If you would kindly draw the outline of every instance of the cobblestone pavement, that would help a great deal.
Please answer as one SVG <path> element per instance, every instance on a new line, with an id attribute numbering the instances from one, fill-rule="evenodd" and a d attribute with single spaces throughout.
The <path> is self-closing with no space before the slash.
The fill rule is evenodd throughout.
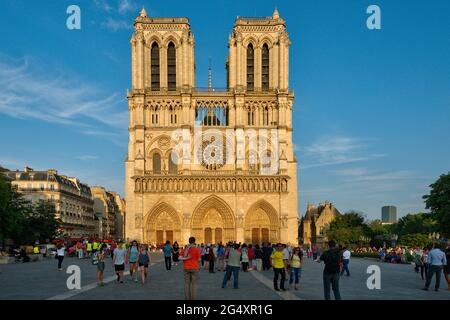
<path id="1" fill-rule="evenodd" d="M 57 271 L 57 260 L 51 259 L 32 263 L 0 265 L 0 299 L 66 299 L 89 300 L 93 299 L 122 300 L 139 300 L 146 299 L 163 300 L 184 299 L 182 265 L 174 266 L 171 271 L 165 271 L 162 254 L 152 254 L 152 264 L 149 269 L 149 281 L 144 285 L 131 281 L 128 274 L 123 284 L 117 283 L 110 258 L 106 263 L 105 278 L 107 284 L 103 287 L 97 287 L 95 281 L 96 268 L 88 259 L 82 260 L 65 257 L 63 264 L 64 271 Z M 440 283 L 441 289 L 438 293 L 434 291 L 434 278 L 431 286 L 431 290 L 427 292 L 420 290 L 424 284 L 419 275 L 415 273 L 412 265 L 399 265 L 384 263 L 369 259 L 351 259 L 350 267 L 351 277 L 342 276 L 340 282 L 342 299 L 363 299 L 367 300 L 378 299 L 411 299 L 450 300 L 450 292 L 443 276 Z M 225 289 L 221 288 L 224 272 L 209 273 L 206 269 L 200 271 L 198 299 L 213 300 L 262 300 L 323 299 L 323 290 L 322 277 L 323 265 L 305 258 L 300 281 L 300 290 L 296 291 L 291 289 L 286 292 L 275 292 L 272 288 L 273 271 L 256 272 L 258 271 L 239 272 L 239 289 L 233 289 L 230 282 Z M 68 290 L 65 283 L 70 275 L 65 272 L 69 265 L 78 265 L 81 270 L 81 290 Z M 365 284 L 369 276 L 366 272 L 369 265 L 378 265 L 381 270 L 381 290 L 369 290 Z"/>

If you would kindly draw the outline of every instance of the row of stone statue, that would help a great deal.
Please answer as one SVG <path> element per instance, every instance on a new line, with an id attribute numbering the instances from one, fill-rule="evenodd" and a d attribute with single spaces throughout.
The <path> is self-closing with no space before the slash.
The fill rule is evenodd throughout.
<path id="1" fill-rule="evenodd" d="M 287 178 L 279 177 L 275 177 L 273 178 L 178 178 L 137 178 L 135 181 L 135 192 L 257 192 L 287 192 Z"/>

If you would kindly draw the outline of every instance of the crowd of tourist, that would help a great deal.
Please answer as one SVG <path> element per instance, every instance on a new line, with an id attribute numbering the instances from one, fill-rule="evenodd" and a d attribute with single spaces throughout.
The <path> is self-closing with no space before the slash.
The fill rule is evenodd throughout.
<path id="1" fill-rule="evenodd" d="M 431 284 L 432 278 L 436 278 L 435 290 L 438 290 L 442 270 L 450 291 L 450 245 L 444 251 L 437 248 L 413 248 L 401 247 L 389 248 L 361 247 L 353 249 L 336 245 L 333 241 L 329 241 L 329 250 L 322 251 L 315 245 L 305 247 L 279 243 L 250 244 L 233 242 L 214 244 L 195 244 L 195 238 L 191 237 L 188 245 L 182 247 L 176 241 L 172 244 L 169 240 L 160 245 L 152 245 L 140 244 L 136 241 L 126 243 L 120 240 L 104 242 L 85 239 L 81 239 L 75 243 L 57 242 L 55 257 L 58 261 L 58 270 L 62 270 L 62 265 L 65 255 L 72 255 L 80 259 L 91 259 L 93 265 L 97 265 L 97 285 L 104 286 L 103 277 L 106 259 L 111 258 L 114 269 L 117 275 L 117 283 L 124 283 L 124 272 L 127 265 L 131 281 L 146 283 L 148 276 L 148 270 L 150 263 L 150 252 L 160 252 L 164 255 L 165 268 L 168 272 L 181 261 L 183 265 L 186 299 L 196 299 L 199 271 L 204 270 L 212 273 L 223 272 L 222 288 L 226 288 L 227 284 L 233 277 L 233 289 L 239 289 L 239 272 L 264 271 L 273 270 L 273 288 L 277 291 L 287 291 L 286 281 L 291 289 L 299 290 L 302 267 L 304 257 L 325 264 L 323 273 L 324 293 L 325 299 L 330 299 L 330 290 L 333 290 L 335 299 L 340 299 L 339 284 L 339 277 L 345 275 L 350 277 L 350 258 L 352 254 L 372 253 L 379 257 L 381 261 L 392 263 L 405 263 L 409 261 L 408 257 L 412 257 L 415 271 L 425 283 L 424 290 L 428 290 Z"/>

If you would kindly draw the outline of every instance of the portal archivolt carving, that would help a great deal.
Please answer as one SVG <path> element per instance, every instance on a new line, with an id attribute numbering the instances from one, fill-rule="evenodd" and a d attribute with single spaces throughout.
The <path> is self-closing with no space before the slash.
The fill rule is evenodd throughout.
<path id="1" fill-rule="evenodd" d="M 274 242 L 278 241 L 280 224 L 280 220 L 276 211 L 271 204 L 264 200 L 260 200 L 251 206 L 246 215 L 245 220 L 244 232 L 245 236 L 244 241 L 256 243 L 269 241 Z"/>
<path id="2" fill-rule="evenodd" d="M 155 243 L 162 242 L 158 237 L 158 232 L 161 236 L 161 238 L 165 240 L 169 238 L 168 235 L 170 234 L 171 239 L 169 240 L 173 241 L 181 239 L 181 219 L 175 209 L 171 206 L 164 202 L 162 202 L 157 205 L 147 214 L 146 221 L 146 230 L 145 235 L 148 242 Z"/>

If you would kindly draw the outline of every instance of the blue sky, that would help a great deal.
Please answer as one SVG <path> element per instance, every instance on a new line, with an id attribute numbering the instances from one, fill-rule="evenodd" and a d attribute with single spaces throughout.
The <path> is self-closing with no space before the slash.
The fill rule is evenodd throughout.
<path id="1" fill-rule="evenodd" d="M 76 176 L 90 185 L 103 185 L 124 195 L 124 161 L 128 142 L 126 91 L 131 85 L 130 54 L 130 38 L 133 20 L 144 3 L 149 16 L 188 16 L 195 36 L 196 74 L 197 87 L 206 87 L 208 62 L 212 60 L 214 86 L 225 87 L 225 61 L 227 54 L 227 40 L 236 16 L 270 16 L 275 6 L 286 21 L 291 42 L 290 57 L 290 87 L 295 90 L 294 125 L 294 139 L 299 167 L 299 213 L 304 214 L 307 202 L 316 203 L 329 200 L 342 212 L 352 209 L 363 211 L 369 219 L 380 218 L 382 205 L 397 205 L 399 216 L 424 210 L 422 195 L 428 192 L 428 185 L 450 170 L 450 38 L 450 1 L 399 0 L 395 1 L 370 0 L 224 1 L 101 0 L 85 1 L 46 0 L 36 1 L 3 0 L 0 5 L 0 25 L 2 32 L 0 48 L 0 164 L 14 170 L 28 165 L 40 170 L 55 168 L 64 174 Z M 381 7 L 382 30 L 369 30 L 366 26 L 366 9 L 372 3 Z M 66 25 L 66 9 L 72 3 L 81 7 L 81 30 L 67 30 Z"/>

